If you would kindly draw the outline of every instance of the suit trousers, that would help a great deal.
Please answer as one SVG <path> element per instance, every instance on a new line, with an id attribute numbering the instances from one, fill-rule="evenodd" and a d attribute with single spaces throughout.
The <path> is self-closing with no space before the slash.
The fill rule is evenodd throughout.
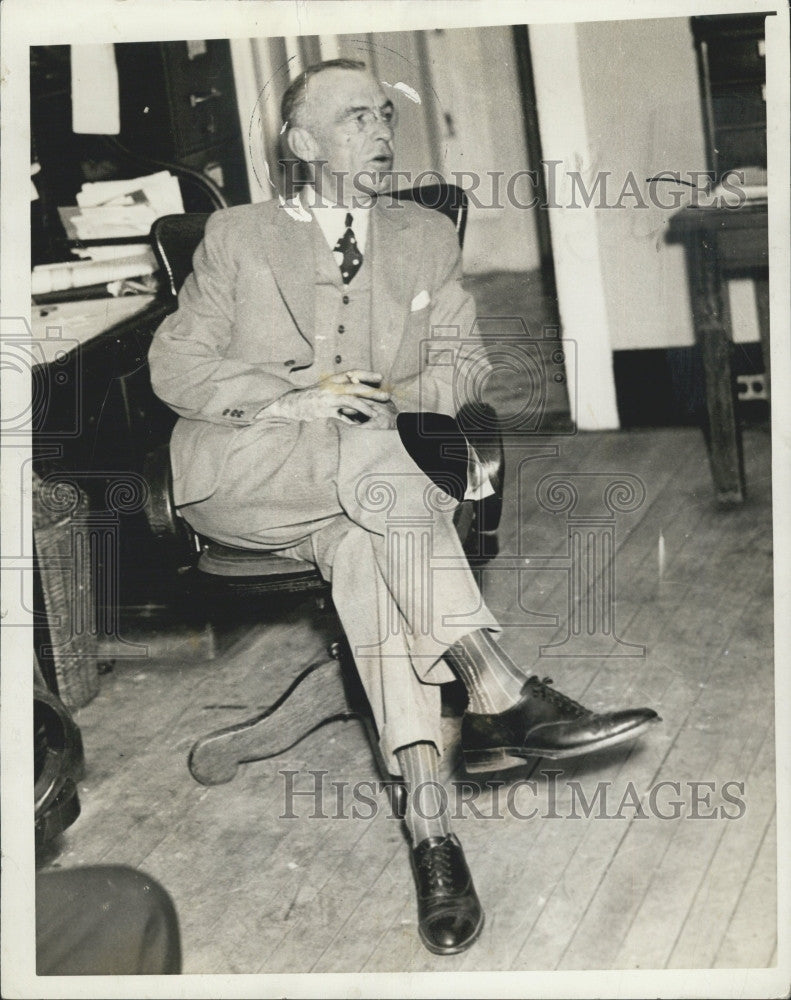
<path id="1" fill-rule="evenodd" d="M 232 544 L 276 549 L 279 555 L 311 561 L 331 584 L 333 600 L 343 626 L 377 726 L 382 754 L 393 775 L 401 773 L 394 751 L 413 742 L 429 741 L 442 753 L 440 685 L 456 677 L 442 656 L 449 646 L 471 631 L 483 628 L 499 631 L 498 623 L 485 604 L 458 537 L 452 516 L 459 503 L 434 484 L 416 465 L 401 444 L 398 431 L 349 426 L 337 420 L 328 420 L 324 429 L 336 444 L 335 474 L 320 483 L 311 476 L 317 520 L 289 524 L 290 540 L 280 530 L 256 529 L 251 520 L 258 516 L 248 500 L 242 537 L 235 535 L 232 525 L 240 522 L 239 502 L 232 503 L 221 489 L 206 502 L 182 508 L 182 513 L 199 532 Z M 265 483 L 254 495 L 262 524 L 272 524 L 272 511 L 267 509 Z M 233 482 L 233 452 L 224 475 Z M 304 512 L 307 499 L 302 495 L 295 506 Z M 316 463 L 326 462 L 326 455 L 316 457 Z M 250 457 L 249 446 L 244 451 L 246 462 Z"/>

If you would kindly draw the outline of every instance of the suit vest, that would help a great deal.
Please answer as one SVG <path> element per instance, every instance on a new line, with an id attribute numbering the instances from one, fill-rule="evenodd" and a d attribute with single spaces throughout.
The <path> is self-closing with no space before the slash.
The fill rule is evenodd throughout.
<path id="1" fill-rule="evenodd" d="M 314 244 L 315 284 L 314 362 L 308 368 L 291 372 L 291 381 L 301 386 L 313 385 L 320 377 L 356 368 L 371 370 L 371 300 L 372 296 L 370 256 L 372 249 L 370 235 L 362 267 L 348 285 L 343 284 L 339 267 L 318 223 L 314 219 L 311 224 Z"/>

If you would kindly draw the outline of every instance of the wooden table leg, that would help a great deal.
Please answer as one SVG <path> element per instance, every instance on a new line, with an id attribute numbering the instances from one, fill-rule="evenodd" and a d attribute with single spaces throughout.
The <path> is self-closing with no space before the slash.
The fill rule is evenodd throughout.
<path id="1" fill-rule="evenodd" d="M 709 450 L 711 467 L 718 502 L 724 506 L 742 503 L 745 495 L 741 439 L 741 432 L 736 417 L 734 387 L 731 366 L 732 343 L 727 324 L 729 312 L 720 275 L 716 243 L 701 231 L 694 238 L 694 247 L 690 247 L 691 284 L 696 334 L 701 347 L 705 373 L 707 406 L 709 426 Z"/>

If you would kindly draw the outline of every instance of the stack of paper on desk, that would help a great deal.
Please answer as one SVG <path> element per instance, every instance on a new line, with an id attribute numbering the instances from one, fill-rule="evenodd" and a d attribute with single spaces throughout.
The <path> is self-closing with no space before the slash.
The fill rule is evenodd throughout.
<path id="1" fill-rule="evenodd" d="M 76 197 L 77 206 L 62 207 L 58 210 L 68 238 L 86 240 L 128 236 L 137 238 L 148 235 L 152 223 L 160 216 L 184 211 L 178 180 L 166 170 L 150 175 L 131 179 L 84 183 Z M 117 256 L 104 247 L 92 247 L 77 251 L 79 255 L 96 259 Z"/>
<path id="2" fill-rule="evenodd" d="M 184 211 L 178 180 L 166 170 L 151 175 L 130 179 L 85 183 L 76 197 L 77 203 L 82 212 L 82 220 L 74 223 L 84 229 L 91 228 L 90 218 L 98 219 L 97 225 L 110 225 L 113 214 L 116 218 L 116 225 L 124 231 L 114 235 L 130 235 L 141 230 L 147 233 L 152 220 L 166 214 L 179 213 Z M 88 236 L 87 232 L 80 235 Z"/>
<path id="3" fill-rule="evenodd" d="M 146 238 L 154 221 L 161 216 L 184 211 L 178 180 L 166 170 L 151 175 L 129 179 L 85 183 L 77 196 L 77 205 L 58 208 L 68 239 L 76 240 L 114 239 L 121 237 Z M 76 288 L 94 287 L 153 274 L 156 268 L 154 256 L 148 244 L 132 243 L 77 248 L 73 251 L 78 260 L 35 267 L 32 276 L 32 294 L 37 297 Z M 106 288 L 106 294 L 114 294 L 114 288 Z"/>

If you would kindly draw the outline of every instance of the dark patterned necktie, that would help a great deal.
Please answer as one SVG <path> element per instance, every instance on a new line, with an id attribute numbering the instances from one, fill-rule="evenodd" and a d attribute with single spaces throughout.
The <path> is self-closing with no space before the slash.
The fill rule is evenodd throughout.
<path id="1" fill-rule="evenodd" d="M 346 230 L 334 247 L 334 251 L 342 253 L 343 257 L 340 267 L 343 283 L 348 284 L 354 277 L 362 265 L 363 256 L 358 247 L 352 227 L 352 213 L 347 213 L 345 221 Z"/>

